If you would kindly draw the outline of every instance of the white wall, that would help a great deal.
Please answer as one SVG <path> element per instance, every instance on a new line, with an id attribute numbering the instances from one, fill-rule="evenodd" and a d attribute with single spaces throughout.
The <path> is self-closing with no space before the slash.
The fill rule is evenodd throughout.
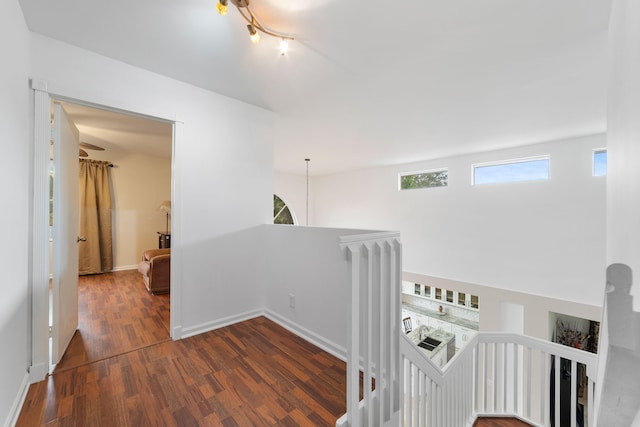
<path id="1" fill-rule="evenodd" d="M 622 0 L 614 2 L 610 24 L 611 30 L 609 35 L 610 65 L 608 100 L 608 132 L 607 223 L 607 264 L 624 263 L 631 267 L 634 278 L 631 293 L 634 297 L 634 311 L 640 311 L 640 220 L 640 167 L 640 120 L 640 80 L 638 76 L 640 72 L 640 29 L 635 20 L 640 13 L 640 5 L 635 1 Z"/>
<path id="2" fill-rule="evenodd" d="M 181 253 L 180 279 L 184 289 L 181 296 L 182 322 L 178 327 L 191 328 L 258 306 L 263 298 L 248 294 L 242 284 L 259 282 L 258 270 L 246 268 L 246 262 L 252 259 L 252 239 L 232 241 L 234 250 L 225 246 L 232 234 L 251 234 L 251 227 L 270 222 L 272 209 L 273 177 L 272 114 L 264 110 L 38 35 L 31 34 L 31 69 L 34 77 L 49 82 L 49 92 L 122 110 L 138 112 L 152 117 L 173 118 L 183 122 L 183 142 L 175 147 L 174 171 L 174 201 L 178 200 L 173 210 L 173 231 L 180 230 L 179 235 L 172 236 L 174 255 L 177 247 Z M 235 250 L 239 257 L 224 256 Z"/>
<path id="3" fill-rule="evenodd" d="M 371 228 L 400 231 L 403 244 L 403 271 L 409 272 L 600 306 L 605 273 L 605 177 L 592 177 L 592 149 L 606 146 L 604 134 L 503 150 L 409 164 L 317 177 L 313 178 L 314 198 L 313 224 L 318 226 Z M 551 154 L 551 179 L 547 181 L 471 186 L 471 167 L 473 163 L 519 158 L 545 154 Z M 449 168 L 449 187 L 398 192 L 398 173 L 437 168 Z"/>
<path id="4" fill-rule="evenodd" d="M 27 383 L 26 371 L 28 364 L 28 300 L 28 265 L 30 170 L 31 171 L 28 115 L 29 111 L 28 57 L 29 41 L 27 28 L 17 0 L 3 0 L 0 4 L 0 50 L 3 64 L 0 68 L 0 102 L 2 162 L 0 169 L 0 195 L 3 201 L 0 211 L 0 223 L 4 225 L 3 237 L 5 244 L 0 246 L 1 265 L 0 278 L 2 293 L 0 300 L 0 341 L 2 345 L 0 352 L 0 425 L 8 426 L 17 407 L 19 398 Z"/>
<path id="5" fill-rule="evenodd" d="M 103 152 L 90 152 L 90 158 L 110 161 L 116 166 L 110 169 L 112 187 L 113 207 L 113 240 L 114 270 L 136 268 L 144 250 L 158 247 L 158 231 L 166 231 L 166 214 L 157 209 L 164 200 L 171 200 L 171 158 L 153 156 L 137 152 L 132 148 L 125 151 L 113 148 Z M 171 133 L 168 132 L 166 144 L 171 144 Z M 170 219 L 168 228 L 172 228 Z"/>
<path id="6" fill-rule="evenodd" d="M 637 77 L 640 72 L 640 28 L 637 24 L 640 14 L 640 4 L 635 0 L 613 0 L 609 25 L 608 91 L 607 114 L 608 164 L 607 189 L 607 245 L 606 258 L 607 264 L 622 263 L 632 268 L 633 281 L 630 293 L 633 297 L 633 309 L 637 318 L 640 307 L 640 224 L 638 220 L 640 213 L 640 171 L 638 167 L 640 160 L 640 124 L 638 120 L 640 113 L 640 82 Z M 610 313 L 605 318 L 601 328 L 600 354 L 596 393 L 601 404 L 596 414 L 597 420 L 609 420 L 617 415 L 637 411 L 636 421 L 640 420 L 640 412 L 636 406 L 637 395 L 628 393 L 625 378 L 619 378 L 611 373 L 625 371 L 618 369 L 609 371 L 608 363 L 610 348 L 613 354 L 627 353 L 614 362 L 617 366 L 630 360 L 629 366 L 637 369 L 638 361 L 625 351 L 621 352 L 610 347 L 611 340 L 607 330 L 615 330 L 621 326 L 614 323 L 609 324 L 609 319 L 623 319 L 627 316 L 617 316 Z M 633 332 L 633 326 L 640 327 L 636 325 L 622 325 Z M 636 339 L 640 341 L 640 331 L 635 330 Z M 615 310 L 607 305 L 605 312 Z M 606 397 L 602 390 L 611 392 Z"/>
<path id="7" fill-rule="evenodd" d="M 304 336 L 339 357 L 345 357 L 347 342 L 347 316 L 349 312 L 350 284 L 350 273 L 344 252 L 340 250 L 337 239 L 341 236 L 357 234 L 365 231 L 306 227 L 295 227 L 284 225 L 265 226 L 267 239 L 269 243 L 268 258 L 268 272 L 265 276 L 267 289 L 265 306 L 267 311 L 283 324 L 290 325 Z M 289 306 L 291 293 L 295 298 L 295 309 Z"/>

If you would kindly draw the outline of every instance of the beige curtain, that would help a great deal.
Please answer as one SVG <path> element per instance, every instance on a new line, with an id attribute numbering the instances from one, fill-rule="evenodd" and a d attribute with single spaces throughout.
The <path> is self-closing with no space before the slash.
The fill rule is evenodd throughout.
<path id="1" fill-rule="evenodd" d="M 109 168 L 109 162 L 84 159 L 80 159 L 79 176 L 80 236 L 87 240 L 79 242 L 79 275 L 100 273 L 113 270 L 112 237 L 112 213 Z"/>

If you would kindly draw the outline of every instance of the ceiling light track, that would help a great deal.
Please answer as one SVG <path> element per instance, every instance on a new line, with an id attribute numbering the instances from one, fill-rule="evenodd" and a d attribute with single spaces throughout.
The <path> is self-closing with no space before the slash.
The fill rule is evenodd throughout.
<path id="1" fill-rule="evenodd" d="M 258 32 L 268 35 L 272 37 L 281 39 L 280 46 L 281 54 L 284 54 L 288 48 L 288 41 L 295 39 L 293 37 L 267 28 L 254 13 L 250 6 L 250 0 L 222 0 L 218 0 L 217 8 L 218 13 L 223 16 L 227 14 L 228 6 L 229 1 L 236 7 L 240 14 L 248 24 L 247 26 L 252 43 L 257 44 L 260 40 L 260 35 Z"/>

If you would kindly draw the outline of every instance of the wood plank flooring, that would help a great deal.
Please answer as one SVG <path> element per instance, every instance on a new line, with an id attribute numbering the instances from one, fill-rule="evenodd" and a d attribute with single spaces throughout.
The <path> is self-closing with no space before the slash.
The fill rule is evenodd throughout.
<path id="1" fill-rule="evenodd" d="M 483 418 L 478 418 L 474 424 L 474 427 L 532 427 L 527 423 L 522 421 L 515 418 L 486 417 L 481 417 Z"/>
<path id="2" fill-rule="evenodd" d="M 133 270 L 95 275 L 80 276 L 78 286 L 79 312 L 79 327 L 62 359 L 55 368 L 56 372 L 103 359 L 156 343 L 169 340 L 170 295 L 152 295 L 147 292 L 141 274 Z"/>
<path id="3" fill-rule="evenodd" d="M 63 427 L 98 426 L 102 427 L 141 426 L 334 426 L 337 418 L 345 412 L 346 365 L 341 361 L 263 317 L 258 318 L 179 341 L 163 340 L 154 344 L 92 362 L 87 359 L 80 365 L 57 370 L 45 380 L 30 387 L 16 427 L 55 426 Z M 89 316 L 99 332 L 112 327 L 111 322 L 132 323 L 119 318 L 128 316 L 125 312 L 101 314 L 109 320 L 101 323 L 98 315 Z M 121 338 L 137 345 L 135 338 L 141 326 L 131 326 L 130 331 Z M 84 340 L 84 353 L 92 355 L 94 350 Z M 88 292 L 88 298 L 99 301 L 100 297 Z M 116 308 L 122 302 L 115 298 L 112 302 Z M 144 310 L 153 311 L 150 305 Z"/>
<path id="4" fill-rule="evenodd" d="M 346 368 L 344 363 L 267 319 L 261 317 L 176 342 L 168 339 L 169 299 L 167 295 L 154 296 L 147 293 L 137 271 L 82 277 L 79 284 L 80 328 L 62 361 L 47 379 L 30 387 L 16 427 L 72 427 L 217 426 L 230 427 L 269 426 L 334 426 L 336 419 L 345 412 Z M 525 427 L 529 425 L 518 420 L 502 418 L 481 418 L 473 425 L 477 427 Z"/>

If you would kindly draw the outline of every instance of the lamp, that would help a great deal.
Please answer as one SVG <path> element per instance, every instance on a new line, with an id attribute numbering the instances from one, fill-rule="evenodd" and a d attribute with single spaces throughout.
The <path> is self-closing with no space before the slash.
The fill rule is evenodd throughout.
<path id="1" fill-rule="evenodd" d="M 228 4 L 229 1 L 235 6 L 241 15 L 248 23 L 247 27 L 249 31 L 252 43 L 257 44 L 260 40 L 260 35 L 258 31 L 264 34 L 281 39 L 280 46 L 280 54 L 284 56 L 288 49 L 288 41 L 295 39 L 292 37 L 266 28 L 260 21 L 250 7 L 250 0 L 219 0 L 216 7 L 219 14 L 223 16 L 227 14 Z"/>
<path id="2" fill-rule="evenodd" d="M 169 234 L 169 230 L 168 226 L 169 220 L 169 216 L 171 212 L 171 201 L 169 200 L 167 201 L 163 201 L 161 205 L 159 206 L 158 210 L 165 213 L 166 215 L 166 234 Z"/>

